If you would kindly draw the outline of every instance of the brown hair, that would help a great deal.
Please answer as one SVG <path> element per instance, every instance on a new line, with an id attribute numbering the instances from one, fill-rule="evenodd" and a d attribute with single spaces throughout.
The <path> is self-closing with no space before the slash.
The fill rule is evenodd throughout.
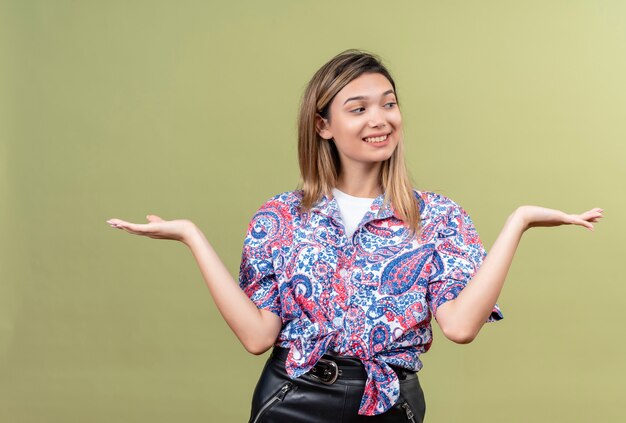
<path id="1" fill-rule="evenodd" d="M 370 53 L 358 50 L 346 50 L 333 58 L 319 69 L 311 79 L 302 98 L 298 121 L 298 151 L 303 197 L 301 206 L 303 211 L 309 210 L 323 195 L 332 195 L 331 189 L 336 186 L 341 166 L 339 155 L 334 142 L 329 142 L 321 138 L 316 130 L 315 121 L 316 113 L 328 120 L 330 106 L 337 93 L 353 80 L 365 73 L 377 73 L 387 77 L 395 92 L 395 82 L 378 57 Z M 409 227 L 413 235 L 418 231 L 420 220 L 418 207 L 404 159 L 403 140 L 401 139 L 391 157 L 382 163 L 379 183 L 385 194 L 384 203 L 391 202 L 396 213 Z"/>

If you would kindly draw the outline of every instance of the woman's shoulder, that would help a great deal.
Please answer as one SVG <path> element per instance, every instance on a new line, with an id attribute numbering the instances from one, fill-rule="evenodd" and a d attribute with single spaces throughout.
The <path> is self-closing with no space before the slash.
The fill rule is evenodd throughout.
<path id="1" fill-rule="evenodd" d="M 446 215 L 458 211 L 463 211 L 462 207 L 446 195 L 432 191 L 424 190 L 419 190 L 414 188 L 413 190 L 419 205 L 420 212 L 423 218 L 427 218 L 436 215 Z"/>
<path id="2" fill-rule="evenodd" d="M 303 195 L 303 190 L 293 190 L 291 191 L 286 191 L 272 196 L 263 203 L 258 210 L 257 213 L 272 210 L 290 211 L 294 213 L 299 210 Z"/>
<path id="3" fill-rule="evenodd" d="M 271 203 L 276 203 L 276 202 L 284 204 L 292 204 L 297 203 L 298 205 L 301 201 L 303 196 L 303 191 L 300 189 L 297 190 L 287 191 L 276 194 L 270 197 L 264 204 Z"/>

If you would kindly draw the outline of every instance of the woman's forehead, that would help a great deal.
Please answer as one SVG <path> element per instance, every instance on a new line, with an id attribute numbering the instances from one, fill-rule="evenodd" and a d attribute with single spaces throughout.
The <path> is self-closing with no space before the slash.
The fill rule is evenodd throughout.
<path id="1" fill-rule="evenodd" d="M 337 93 L 336 100 L 340 100 L 342 105 L 347 99 L 355 97 L 376 98 L 387 95 L 394 92 L 393 87 L 389 80 L 383 75 L 379 73 L 366 73 L 354 79 L 344 87 Z"/>

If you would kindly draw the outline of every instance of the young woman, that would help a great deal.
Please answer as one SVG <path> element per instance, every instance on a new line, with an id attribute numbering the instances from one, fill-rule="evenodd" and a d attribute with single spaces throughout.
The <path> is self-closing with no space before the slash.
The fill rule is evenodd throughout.
<path id="1" fill-rule="evenodd" d="M 410 183 L 403 156 L 403 126 L 395 84 L 389 72 L 374 55 L 351 49 L 336 56 L 316 72 L 305 91 L 299 115 L 299 161 L 301 172 L 301 189 L 276 195 L 266 202 L 251 219 L 245 239 L 238 283 L 233 279 L 201 231 L 189 220 L 167 220 L 148 214 L 148 224 L 136 224 L 117 219 L 106 221 L 113 227 L 147 237 L 178 240 L 191 248 L 218 309 L 247 351 L 258 355 L 274 347 L 254 392 L 250 422 L 422 422 L 425 411 L 424 397 L 416 373 L 422 366 L 419 356 L 428 350 L 432 342 L 431 317 L 435 317 L 446 337 L 457 343 L 471 343 L 485 322 L 503 318 L 496 303 L 522 234 L 531 227 L 573 224 L 592 229 L 604 210 L 595 208 L 579 215 L 533 206 L 520 206 L 509 217 L 487 256 L 469 215 L 449 198 L 432 192 L 415 190 Z"/>

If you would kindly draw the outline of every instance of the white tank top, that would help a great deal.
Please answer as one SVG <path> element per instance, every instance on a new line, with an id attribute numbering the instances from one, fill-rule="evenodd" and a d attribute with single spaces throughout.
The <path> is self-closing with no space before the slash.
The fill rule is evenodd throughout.
<path id="1" fill-rule="evenodd" d="M 338 204 L 340 213 L 345 227 L 347 236 L 351 237 L 364 216 L 371 206 L 374 200 L 373 198 L 354 197 L 343 192 L 333 187 L 332 192 Z"/>

